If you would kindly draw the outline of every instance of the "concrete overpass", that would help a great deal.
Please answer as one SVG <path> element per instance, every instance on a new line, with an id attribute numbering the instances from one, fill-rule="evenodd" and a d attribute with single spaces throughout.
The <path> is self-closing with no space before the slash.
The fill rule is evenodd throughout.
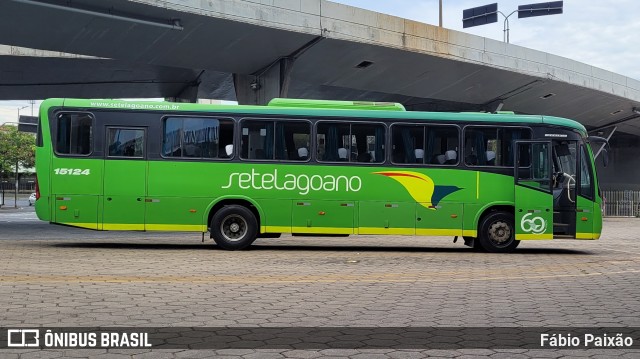
<path id="1" fill-rule="evenodd" d="M 526 113 L 546 114 L 576 119 L 592 130 L 613 128 L 636 136 L 640 136 L 640 115 L 633 110 L 640 107 L 640 81 L 559 56 L 413 21 L 321 0 L 230 1 L 226 0 L 113 0 L 108 2 L 93 0 L 10 0 L 2 2 L 0 14 L 0 43 L 11 46 L 0 57 L 0 99 L 20 99 L 67 96 L 82 97 L 171 97 L 193 100 L 198 97 L 237 100 L 241 103 L 263 103 L 276 96 L 311 98 L 393 101 L 401 102 L 411 109 L 446 111 L 475 110 L 494 110 L 503 104 L 503 109 Z M 54 56 L 50 52 L 83 55 Z"/>
<path id="2" fill-rule="evenodd" d="M 505 108 L 521 112 L 549 114 L 577 119 L 591 128 L 606 126 L 635 115 L 631 109 L 640 106 L 640 81 L 558 56 L 409 20 L 320 0 L 228 1 L 170 0 L 116 0 L 108 2 L 91 0 L 60 1 L 46 0 L 10 0 L 3 3 L 0 15 L 0 43 L 28 48 L 92 56 L 101 58 L 51 58 L 32 56 L 2 56 L 2 78 L 0 82 L 0 98 L 23 98 L 29 93 L 57 96 L 61 94 L 103 97 L 128 91 L 149 96 L 186 97 L 210 97 L 212 92 L 222 99 L 237 99 L 243 103 L 262 103 L 274 96 L 352 99 L 397 100 L 413 108 L 443 110 L 492 109 L 502 102 Z M 619 130 L 640 136 L 640 120 L 631 119 L 619 124 Z M 157 25 L 178 23 L 182 30 Z M 196 92 L 188 88 L 199 83 L 203 87 Z M 29 85 L 27 90 L 15 91 L 19 84 Z M 259 91 L 252 90 L 251 83 L 259 83 Z"/>

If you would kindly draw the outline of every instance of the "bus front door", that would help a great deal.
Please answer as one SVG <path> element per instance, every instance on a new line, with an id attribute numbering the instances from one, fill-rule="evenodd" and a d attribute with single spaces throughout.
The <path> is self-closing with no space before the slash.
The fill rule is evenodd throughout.
<path id="1" fill-rule="evenodd" d="M 551 142 L 545 141 L 516 141 L 516 161 L 514 177 L 515 183 L 515 192 L 514 196 L 515 208 L 515 240 L 540 239 L 553 239 L 553 208 L 552 179 Z"/>
<path id="2" fill-rule="evenodd" d="M 146 154 L 145 141 L 145 128 L 115 128 L 107 128 L 107 142 L 104 165 L 103 206 L 103 213 L 102 230 L 145 230 L 145 206 L 147 163 L 145 159 Z"/>

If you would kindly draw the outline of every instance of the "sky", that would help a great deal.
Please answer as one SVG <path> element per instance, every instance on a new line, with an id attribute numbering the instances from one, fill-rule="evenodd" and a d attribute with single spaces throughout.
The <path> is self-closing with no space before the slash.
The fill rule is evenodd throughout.
<path id="1" fill-rule="evenodd" d="M 509 18 L 510 28 L 510 43 L 572 59 L 636 79 L 640 80 L 640 52 L 635 41 L 640 33 L 640 22 L 635 19 L 640 9 L 640 0 L 564 0 L 564 14 L 557 15 L 518 19 L 516 13 Z M 333 0 L 336 2 L 426 23 L 437 25 L 439 0 Z M 503 20 L 501 16 L 497 23 L 465 29 L 462 28 L 462 10 L 488 4 L 494 1 L 470 0 L 443 0 L 443 27 L 503 41 Z M 0 101 L 0 124 L 9 121 L 18 121 L 18 108 L 26 106 L 19 114 L 31 115 L 31 104 L 27 101 Z M 498 10 L 508 15 L 520 5 L 534 3 L 538 1 L 498 0 Z M 33 111 L 37 113 L 38 100 Z"/>

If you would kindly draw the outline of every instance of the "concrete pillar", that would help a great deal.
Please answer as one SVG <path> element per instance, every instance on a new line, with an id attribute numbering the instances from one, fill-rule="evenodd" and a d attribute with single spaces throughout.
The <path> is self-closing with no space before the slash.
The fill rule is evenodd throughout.
<path id="1" fill-rule="evenodd" d="M 239 104 L 250 105 L 265 105 L 272 99 L 278 97 L 287 97 L 290 80 L 290 73 L 293 66 L 294 60 L 289 58 L 282 58 L 272 64 L 267 68 L 256 75 L 233 74 L 236 97 Z"/>

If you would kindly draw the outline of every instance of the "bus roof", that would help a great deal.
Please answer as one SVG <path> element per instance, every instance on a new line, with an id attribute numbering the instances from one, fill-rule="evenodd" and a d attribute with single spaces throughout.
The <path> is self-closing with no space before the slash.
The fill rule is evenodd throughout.
<path id="1" fill-rule="evenodd" d="M 510 113 L 470 113 L 405 111 L 401 104 L 378 102 L 283 99 L 274 99 L 266 106 L 240 105 L 223 105 L 169 102 L 132 101 L 103 99 L 49 99 L 42 103 L 41 108 L 58 107 L 83 108 L 97 108 L 129 110 L 176 111 L 203 112 L 219 112 L 252 115 L 276 115 L 362 118 L 404 120 L 420 120 L 482 122 L 491 122 L 521 124 L 546 124 L 574 129 L 586 135 L 587 131 L 583 125 L 576 121 L 559 117 L 535 115 L 518 115 Z"/>

